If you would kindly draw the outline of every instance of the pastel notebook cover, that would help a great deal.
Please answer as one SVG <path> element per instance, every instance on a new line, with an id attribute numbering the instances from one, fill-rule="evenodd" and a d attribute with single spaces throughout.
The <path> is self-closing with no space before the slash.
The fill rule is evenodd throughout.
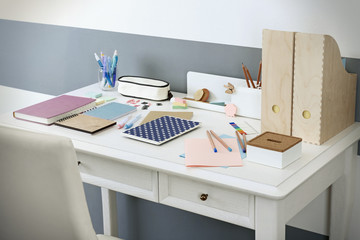
<path id="1" fill-rule="evenodd" d="M 100 118 L 110 120 L 114 120 L 121 117 L 131 113 L 137 110 L 137 108 L 129 105 L 116 102 L 112 102 L 97 108 L 91 110 L 84 113 L 86 115 Z"/>
<path id="2" fill-rule="evenodd" d="M 216 154 L 211 146 L 208 138 L 201 139 L 197 138 L 193 139 L 185 139 L 185 165 L 188 167 L 209 167 L 238 166 L 242 166 L 241 152 L 240 154 L 237 140 L 234 138 L 224 138 L 225 143 L 232 149 L 231 153 L 216 140 L 214 140 L 217 150 Z"/>
<path id="3" fill-rule="evenodd" d="M 60 126 L 80 131 L 93 134 L 103 129 L 107 128 L 116 124 L 116 122 L 115 121 L 103 119 L 95 117 L 82 114 L 79 114 L 59 121 L 54 124 Z"/>
<path id="4" fill-rule="evenodd" d="M 190 120 L 193 116 L 193 112 L 188 112 L 162 111 L 150 111 L 142 121 L 140 124 L 144 124 L 145 123 L 153 120 L 163 116 L 171 116 L 180 118 Z"/>
<path id="5" fill-rule="evenodd" d="M 131 138 L 142 141 L 157 145 L 159 145 L 175 138 L 190 131 L 195 129 L 200 126 L 200 122 L 199 122 L 168 116 L 161 117 L 123 132 L 124 135 Z"/>
<path id="6" fill-rule="evenodd" d="M 59 120 L 69 116 L 83 112 L 95 107 L 95 100 L 91 98 L 67 95 L 62 95 L 57 97 L 47 100 L 13 112 L 13 116 L 16 118 L 49 125 Z"/>

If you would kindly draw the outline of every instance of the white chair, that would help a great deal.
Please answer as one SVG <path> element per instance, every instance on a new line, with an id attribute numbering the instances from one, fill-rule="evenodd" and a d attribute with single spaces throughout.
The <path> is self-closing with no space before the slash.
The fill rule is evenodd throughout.
<path id="1" fill-rule="evenodd" d="M 112 236 L 96 235 L 92 225 L 77 164 L 76 154 L 70 139 L 62 137 L 36 133 L 23 130 L 0 126 L 0 239 L 13 240 L 118 240 Z"/>

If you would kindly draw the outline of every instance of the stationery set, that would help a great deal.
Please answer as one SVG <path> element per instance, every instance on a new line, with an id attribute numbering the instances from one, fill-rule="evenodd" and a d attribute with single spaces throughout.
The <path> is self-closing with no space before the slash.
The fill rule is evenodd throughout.
<path id="1" fill-rule="evenodd" d="M 95 99 L 83 97 L 67 95 L 62 95 L 51 99 L 13 112 L 13 116 L 18 119 L 49 125 L 53 124 L 64 127 L 92 134 L 116 124 L 114 120 L 132 112 L 136 111 L 136 107 L 125 104 L 114 102 L 96 108 Z"/>

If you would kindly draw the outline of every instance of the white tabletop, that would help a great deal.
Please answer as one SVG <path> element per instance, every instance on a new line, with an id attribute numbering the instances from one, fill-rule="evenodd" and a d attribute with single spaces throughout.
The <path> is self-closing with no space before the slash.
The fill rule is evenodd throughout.
<path id="1" fill-rule="evenodd" d="M 4 124 L 32 130 L 66 136 L 71 138 L 77 150 L 110 157 L 136 165 L 178 175 L 182 175 L 199 180 L 240 190 L 258 195 L 262 195 L 272 198 L 282 198 L 288 194 L 327 163 L 328 159 L 327 155 L 338 154 L 357 140 L 360 135 L 360 123 L 356 123 L 320 146 L 302 143 L 302 157 L 283 169 L 279 169 L 250 162 L 244 159 L 242 167 L 233 167 L 225 168 L 219 167 L 195 168 L 185 167 L 184 159 L 178 156 L 184 153 L 184 139 L 189 138 L 206 138 L 206 130 L 213 130 L 220 135 L 224 134 L 235 136 L 234 129 L 228 122 L 235 122 L 241 127 L 244 121 L 260 134 L 260 120 L 237 117 L 228 117 L 223 113 L 213 112 L 201 109 L 189 108 L 184 111 L 190 111 L 194 113 L 192 120 L 201 122 L 201 127 L 162 145 L 158 146 L 130 139 L 122 135 L 122 131 L 115 126 L 93 135 L 53 125 L 49 126 L 27 122 L 13 118 L 11 111 L 0 116 L 0 124 Z M 148 110 L 141 110 L 140 106 L 135 114 L 141 113 L 144 118 L 148 111 L 173 111 L 169 101 L 161 102 L 163 106 L 158 106 L 155 101 L 140 100 L 152 103 Z M 101 92 L 96 83 L 67 94 L 82 96 L 91 91 Z M 122 97 L 118 92 L 103 92 L 103 96 L 117 96 L 115 101 L 123 103 L 132 98 Z M 257 135 L 248 135 L 248 141 Z M 176 96 L 184 96 L 184 94 L 172 93 Z"/>

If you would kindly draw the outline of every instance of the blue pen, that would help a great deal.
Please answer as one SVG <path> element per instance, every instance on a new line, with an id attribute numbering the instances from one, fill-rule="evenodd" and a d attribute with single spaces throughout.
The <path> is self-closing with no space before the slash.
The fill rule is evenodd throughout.
<path id="1" fill-rule="evenodd" d="M 112 64 L 111 69 L 112 69 L 111 73 L 112 71 L 112 82 L 115 87 L 116 75 L 116 71 L 118 59 L 117 50 L 114 51 L 114 52 Z"/>
<path id="2" fill-rule="evenodd" d="M 96 53 L 94 53 L 95 58 L 98 63 L 101 69 L 102 67 L 103 69 L 103 65 L 100 59 Z"/>
<path id="3" fill-rule="evenodd" d="M 127 123 L 125 125 L 125 129 L 128 129 L 132 127 L 136 121 L 137 121 L 141 118 L 141 114 L 138 115 Z"/>

